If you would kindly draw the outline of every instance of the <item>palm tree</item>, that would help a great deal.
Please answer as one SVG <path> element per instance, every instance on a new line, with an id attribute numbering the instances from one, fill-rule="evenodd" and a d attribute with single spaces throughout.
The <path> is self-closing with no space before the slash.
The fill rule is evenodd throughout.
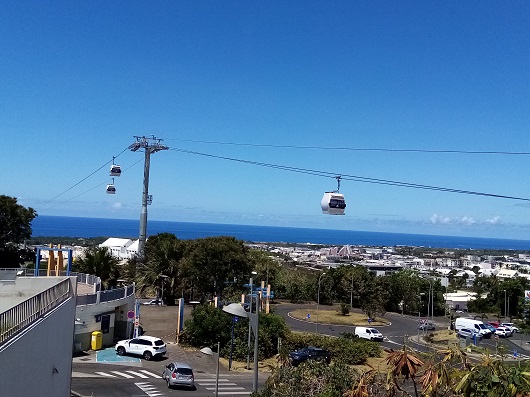
<path id="1" fill-rule="evenodd" d="M 74 270 L 79 272 L 98 276 L 101 280 L 104 289 L 109 289 L 117 286 L 117 281 L 120 277 L 119 259 L 111 254 L 107 247 L 90 247 L 85 249 L 83 255 L 75 260 L 73 264 Z"/>

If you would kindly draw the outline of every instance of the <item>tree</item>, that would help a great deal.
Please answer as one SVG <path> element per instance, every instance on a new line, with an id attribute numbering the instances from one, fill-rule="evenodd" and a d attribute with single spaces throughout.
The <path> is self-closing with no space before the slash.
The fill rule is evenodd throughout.
<path id="1" fill-rule="evenodd" d="M 20 249 L 17 245 L 23 243 L 25 239 L 29 239 L 32 233 L 31 222 L 37 215 L 36 211 L 30 207 L 26 208 L 18 204 L 16 198 L 0 195 L 0 260 L 2 263 L 1 267 L 19 267 L 22 262 Z"/>
<path id="2" fill-rule="evenodd" d="M 194 299 L 204 300 L 211 296 L 222 296 L 223 290 L 231 283 L 238 282 L 242 284 L 250 278 L 251 266 L 251 260 L 249 259 L 248 250 L 243 241 L 227 236 L 218 236 L 199 239 L 193 241 L 190 245 L 186 253 L 183 264 L 183 274 L 190 288 L 193 288 L 194 295 Z"/>
<path id="3" fill-rule="evenodd" d="M 161 233 L 151 237 L 146 242 L 143 262 L 137 263 L 136 274 L 137 289 L 141 294 L 152 293 L 153 288 L 159 296 L 160 295 L 164 286 L 163 300 L 169 305 L 175 304 L 175 298 L 181 296 L 186 287 L 183 268 L 184 259 L 191 243 L 183 240 L 179 240 L 174 234 L 168 233 Z"/>
<path id="4" fill-rule="evenodd" d="M 85 249 L 83 255 L 75 260 L 73 264 L 74 271 L 99 276 L 105 289 L 109 289 L 117 286 L 117 280 L 120 279 L 120 274 L 119 259 L 111 254 L 107 247 L 90 247 Z"/>

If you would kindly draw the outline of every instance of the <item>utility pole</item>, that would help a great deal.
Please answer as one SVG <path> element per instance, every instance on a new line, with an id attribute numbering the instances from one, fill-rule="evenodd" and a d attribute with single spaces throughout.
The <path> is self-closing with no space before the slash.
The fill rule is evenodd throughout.
<path id="1" fill-rule="evenodd" d="M 140 217 L 140 228 L 139 235 L 138 254 L 140 258 L 144 258 L 144 250 L 147 232 L 147 205 L 151 203 L 152 198 L 148 195 L 150 160 L 150 156 L 151 154 L 161 150 L 168 150 L 167 146 L 160 144 L 161 140 L 152 135 L 150 138 L 143 136 L 133 136 L 137 141 L 130 145 L 129 149 L 134 152 L 143 149 L 145 154 L 144 167 L 143 192 L 142 197 L 142 207 Z"/>

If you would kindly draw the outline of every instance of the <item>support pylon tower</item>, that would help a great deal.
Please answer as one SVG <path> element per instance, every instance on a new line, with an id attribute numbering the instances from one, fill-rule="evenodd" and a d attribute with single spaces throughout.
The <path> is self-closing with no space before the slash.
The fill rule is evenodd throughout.
<path id="1" fill-rule="evenodd" d="M 153 134 L 151 137 L 139 136 L 133 136 L 137 141 L 130 145 L 129 149 L 134 152 L 143 149 L 145 154 L 144 167 L 143 192 L 142 197 L 142 207 L 140 217 L 140 228 L 139 235 L 138 254 L 140 258 L 144 258 L 144 250 L 147 233 L 147 207 L 149 199 L 148 189 L 149 185 L 150 159 L 151 154 L 163 150 L 168 150 L 167 146 L 161 144 L 162 139 L 158 139 Z"/>

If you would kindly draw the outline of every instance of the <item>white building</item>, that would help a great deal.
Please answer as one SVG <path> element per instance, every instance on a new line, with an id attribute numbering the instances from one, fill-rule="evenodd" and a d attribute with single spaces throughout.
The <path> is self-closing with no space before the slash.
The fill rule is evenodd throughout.
<path id="1" fill-rule="evenodd" d="M 135 240 L 119 238 L 108 238 L 106 241 L 99 245 L 99 247 L 106 247 L 111 253 L 114 256 L 121 259 L 130 259 L 138 254 L 138 248 L 139 240 Z"/>

